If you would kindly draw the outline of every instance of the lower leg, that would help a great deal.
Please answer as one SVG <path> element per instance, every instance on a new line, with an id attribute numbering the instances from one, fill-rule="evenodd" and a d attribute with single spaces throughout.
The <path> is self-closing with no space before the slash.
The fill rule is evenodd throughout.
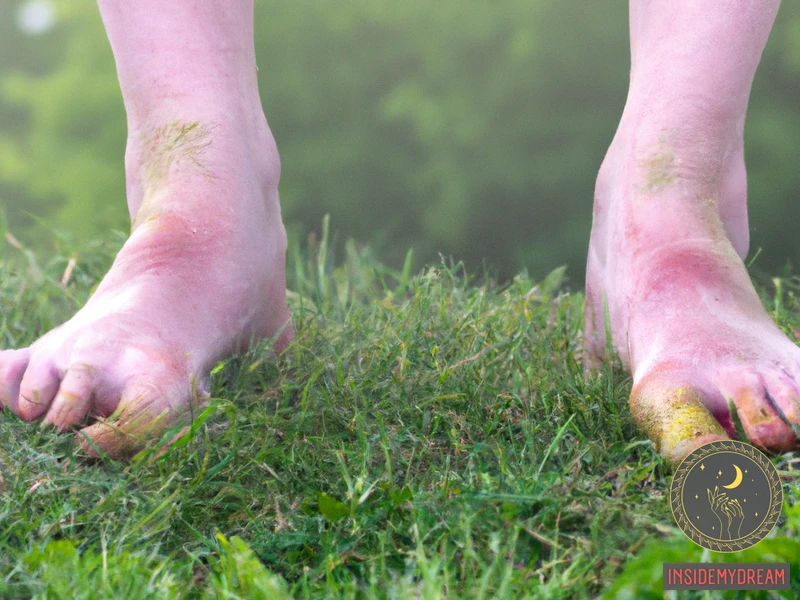
<path id="1" fill-rule="evenodd" d="M 222 3 L 199 3 L 182 0 L 166 3 L 155 0 L 143 0 L 132 3 L 121 0 L 98 0 L 114 54 L 128 120 L 129 131 L 126 164 L 129 208 L 133 222 L 143 201 L 147 199 L 147 187 L 167 170 L 206 175 L 215 167 L 214 178 L 237 177 L 235 164 L 210 165 L 205 162 L 220 157 L 200 156 L 203 150 L 216 146 L 232 144 L 234 153 L 247 154 L 253 165 L 262 171 L 262 183 L 273 213 L 277 208 L 276 190 L 280 166 L 276 147 L 262 110 L 257 85 L 253 30 L 253 0 L 234 0 Z M 197 126 L 186 134 L 181 128 Z"/>
<path id="2" fill-rule="evenodd" d="M 752 80 L 778 7 L 777 0 L 732 0 L 723 7 L 711 0 L 680 0 L 673 2 L 639 1 L 631 3 L 632 68 L 629 95 L 620 125 L 598 178 L 587 277 L 587 350 L 590 358 L 603 352 L 606 314 L 614 347 L 634 374 L 632 413 L 665 454 L 676 460 L 701 442 L 734 433 L 727 403 L 733 402 L 752 442 L 775 449 L 791 447 L 797 442 L 789 424 L 800 418 L 796 378 L 800 382 L 800 352 L 772 322 L 760 303 L 742 262 L 748 243 L 743 140 L 744 120 Z"/>
<path id="3" fill-rule="evenodd" d="M 105 452 L 125 455 L 188 414 L 214 363 L 256 338 L 278 336 L 278 346 L 286 343 L 290 336 L 285 295 L 285 239 L 277 193 L 279 165 L 276 147 L 259 104 L 253 44 L 252 0 L 217 3 L 100 0 L 100 7 L 115 57 L 128 119 L 129 136 L 126 157 L 128 204 L 133 224 L 132 234 L 94 295 L 72 320 L 44 336 L 29 349 L 0 352 L 0 402 L 28 419 L 41 417 L 62 429 L 75 426 L 92 417 L 112 417 L 82 430 Z"/>
<path id="4" fill-rule="evenodd" d="M 733 0 L 721 11 L 719 4 L 709 0 L 697 2 L 687 0 L 665 3 L 654 0 L 631 1 L 631 81 L 625 109 L 612 151 L 627 153 L 624 157 L 608 156 L 625 163 L 639 180 L 639 197 L 658 197 L 663 191 L 681 204 L 663 213 L 680 217 L 681 210 L 697 210 L 696 195 L 708 195 L 715 203 L 726 235 L 742 257 L 746 254 L 749 241 L 743 147 L 745 113 L 754 76 L 779 5 L 778 0 Z M 652 222 L 650 211 L 642 210 L 637 213 L 646 225 Z M 670 237 L 675 228 L 661 228 L 653 223 L 651 229 L 662 229 Z"/>

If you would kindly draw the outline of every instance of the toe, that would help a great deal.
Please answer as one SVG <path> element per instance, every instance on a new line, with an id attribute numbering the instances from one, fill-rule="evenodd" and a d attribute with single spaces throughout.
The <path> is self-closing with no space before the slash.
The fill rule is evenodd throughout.
<path id="1" fill-rule="evenodd" d="M 26 348 L 21 350 L 8 350 L 0 351 L 0 408 L 9 407 L 14 413 L 18 412 L 18 400 L 21 382 L 29 363 L 30 355 L 30 350 Z"/>
<path id="2" fill-rule="evenodd" d="M 656 448 L 668 461 L 677 464 L 697 447 L 709 442 L 727 438 L 725 431 L 718 421 L 705 406 L 717 406 L 722 399 L 715 397 L 715 391 L 696 385 L 686 385 L 681 383 L 681 378 L 673 376 L 667 377 L 656 374 L 644 376 L 633 388 L 630 399 L 630 407 L 635 421 L 655 444 Z"/>
<path id="3" fill-rule="evenodd" d="M 83 422 L 91 409 L 95 382 L 95 372 L 93 368 L 87 365 L 75 365 L 69 369 L 61 382 L 59 389 L 45 418 L 45 422 L 53 425 L 62 431 L 79 424 Z"/>
<path id="4" fill-rule="evenodd" d="M 780 372 L 769 372 L 764 375 L 765 383 L 769 393 L 768 400 L 774 402 L 774 407 L 780 416 L 796 431 L 800 424 L 800 386 L 798 386 L 797 379 L 784 370 Z"/>
<path id="5" fill-rule="evenodd" d="M 22 419 L 30 421 L 37 419 L 46 413 L 58 390 L 60 381 L 59 374 L 54 365 L 48 358 L 34 356 L 31 359 L 20 384 L 20 388 L 17 412 Z"/>
<path id="6" fill-rule="evenodd" d="M 725 398 L 735 406 L 736 412 L 746 435 L 750 442 L 769 451 L 780 452 L 791 450 L 797 442 L 795 435 L 785 419 L 779 403 L 789 410 L 792 406 L 794 390 L 788 385 L 788 381 L 775 374 L 764 375 L 750 370 L 734 369 L 727 369 L 717 373 L 715 378 L 718 388 Z"/>
<path id="7" fill-rule="evenodd" d="M 132 382 L 122 395 L 117 410 L 107 418 L 81 430 L 78 434 L 80 443 L 84 451 L 93 456 L 98 456 L 98 450 L 113 458 L 126 459 L 131 457 L 151 442 L 158 442 L 167 430 L 191 417 L 191 407 L 199 404 L 198 399 L 188 386 L 161 388 L 149 382 Z"/>

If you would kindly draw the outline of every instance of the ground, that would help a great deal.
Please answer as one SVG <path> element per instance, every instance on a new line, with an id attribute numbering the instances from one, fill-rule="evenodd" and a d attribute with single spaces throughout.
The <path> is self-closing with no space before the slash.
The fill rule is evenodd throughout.
<path id="1" fill-rule="evenodd" d="M 540 283 L 521 275 L 503 287 L 465 276 L 459 264 L 444 263 L 415 274 L 387 269 L 352 243 L 333 256 L 326 237 L 290 251 L 289 286 L 297 338 L 278 360 L 262 347 L 218 366 L 213 374 L 213 404 L 195 419 L 195 426 L 167 451 L 145 451 L 129 463 L 87 459 L 68 436 L 0 413 L 0 598 L 281 598 L 500 598 L 661 597 L 661 561 L 792 561 L 795 598 L 800 590 L 800 453 L 774 457 L 784 478 L 786 505 L 776 535 L 743 554 L 706 554 L 677 531 L 666 500 L 671 471 L 633 424 L 626 405 L 631 382 L 617 363 L 587 377 L 580 362 L 583 299 L 558 270 Z M 81 305 L 108 266 L 122 238 L 95 244 L 62 241 L 58 257 L 46 261 L 11 242 L 0 251 L 0 348 L 30 343 Z M 793 340 L 800 332 L 800 280 L 787 274 L 759 286 L 770 311 Z"/>

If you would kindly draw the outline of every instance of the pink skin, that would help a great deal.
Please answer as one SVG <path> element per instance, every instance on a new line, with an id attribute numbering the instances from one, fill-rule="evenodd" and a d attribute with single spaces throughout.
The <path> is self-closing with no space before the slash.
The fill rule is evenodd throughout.
<path id="1" fill-rule="evenodd" d="M 606 348 L 604 318 L 606 312 L 614 349 L 633 374 L 632 414 L 665 456 L 676 462 L 700 444 L 735 434 L 728 403 L 733 403 L 749 441 L 772 451 L 785 451 L 797 446 L 796 428 L 800 420 L 800 349 L 778 329 L 760 303 L 742 261 L 749 247 L 743 143 L 744 120 L 752 80 L 779 5 L 778 0 L 731 0 L 722 7 L 716 0 L 637 0 L 631 3 L 632 64 L 630 90 L 621 123 L 598 176 L 587 275 L 587 361 L 592 364 L 602 357 Z"/>
<path id="2" fill-rule="evenodd" d="M 278 347 L 289 340 L 284 268 L 285 240 L 277 194 L 280 161 L 258 99 L 252 29 L 252 0 L 200 3 L 183 0 L 99 0 L 115 56 L 130 126 L 126 166 L 133 234 L 89 303 L 71 320 L 26 349 L 0 352 L 0 401 L 27 420 L 41 417 L 62 429 L 81 425 L 87 417 L 111 417 L 81 430 L 105 453 L 125 456 L 190 412 L 205 387 L 210 366 L 251 339 L 279 335 Z M 668 458 L 677 461 L 698 444 L 733 433 L 727 402 L 733 401 L 750 440 L 774 451 L 795 447 L 797 440 L 788 423 L 800 422 L 800 352 L 772 322 L 761 305 L 742 264 L 748 239 L 742 135 L 750 85 L 779 3 L 775 0 L 730 0 L 722 10 L 716 0 L 636 0 L 631 7 L 633 59 L 630 91 L 622 122 L 599 175 L 587 278 L 587 357 L 603 358 L 606 306 L 613 345 L 634 375 L 632 413 Z"/>
<path id="3" fill-rule="evenodd" d="M 279 349 L 291 339 L 285 293 L 285 233 L 281 220 L 277 189 L 280 167 L 276 147 L 262 110 L 257 88 L 251 0 L 208 2 L 148 0 L 99 0 L 100 8 L 114 53 L 128 117 L 129 136 L 126 155 L 127 199 L 134 230 L 105 278 L 84 308 L 65 324 L 46 334 L 28 349 L 0 351 L 0 402 L 28 421 L 40 418 L 64 431 L 101 417 L 80 431 L 79 440 L 92 453 L 84 435 L 109 456 L 127 456 L 171 426 L 187 418 L 207 392 L 209 370 L 219 360 L 248 345 L 252 339 L 274 338 Z"/>

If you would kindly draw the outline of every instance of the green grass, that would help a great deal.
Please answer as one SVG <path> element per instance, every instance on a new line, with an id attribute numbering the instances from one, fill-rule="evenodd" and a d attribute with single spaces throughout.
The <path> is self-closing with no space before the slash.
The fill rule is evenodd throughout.
<path id="1" fill-rule="evenodd" d="M 617 364 L 588 377 L 580 366 L 583 296 L 566 290 L 561 270 L 539 283 L 520 275 L 506 286 L 466 278 L 458 264 L 435 265 L 418 274 L 388 270 L 350 242 L 339 257 L 331 256 L 326 241 L 290 252 L 290 287 L 297 339 L 278 360 L 261 348 L 215 369 L 212 404 L 186 438 L 165 453 L 143 452 L 130 463 L 88 460 L 77 452 L 69 437 L 0 413 L 0 598 L 505 598 L 662 597 L 660 577 L 662 560 L 786 560 L 793 563 L 795 589 L 787 599 L 800 593 L 800 488 L 797 455 L 775 458 L 785 477 L 785 515 L 772 537 L 741 555 L 706 555 L 676 529 L 666 499 L 670 474 L 650 443 L 634 428 L 626 404 L 631 382 Z M 119 240 L 95 244 L 64 243 L 59 257 L 42 263 L 7 245 L 0 255 L 0 347 L 23 346 L 65 318 L 84 301 L 109 264 Z M 787 332 L 800 322 L 795 280 L 787 277 L 765 299 Z M 67 287 L 59 283 L 70 256 L 78 260 Z"/>

